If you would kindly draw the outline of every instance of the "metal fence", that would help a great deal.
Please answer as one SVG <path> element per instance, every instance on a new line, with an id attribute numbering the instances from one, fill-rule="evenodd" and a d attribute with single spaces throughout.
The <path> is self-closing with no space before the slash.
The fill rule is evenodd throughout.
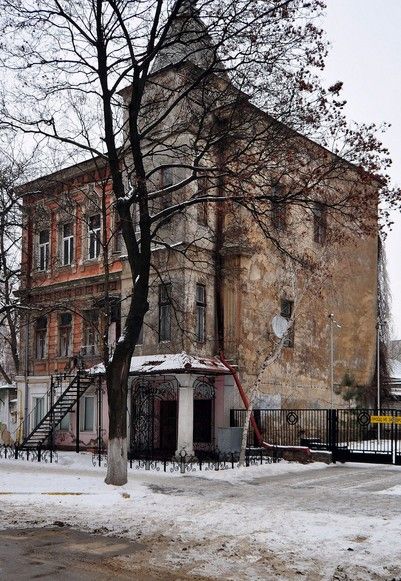
<path id="1" fill-rule="evenodd" d="M 334 459 L 343 460 L 370 461 L 384 463 L 401 464 L 401 410 L 379 410 L 378 409 L 284 409 L 280 410 L 266 409 L 254 410 L 254 417 L 264 441 L 279 446 L 307 446 L 313 449 L 328 450 L 332 451 Z M 231 409 L 230 425 L 243 427 L 246 417 L 246 410 Z M 253 428 L 249 426 L 248 441 L 249 446 L 257 444 Z"/>
<path id="2" fill-rule="evenodd" d="M 17 446 L 19 445 L 0 445 L 0 458 L 10 460 L 22 460 L 34 462 L 54 463 L 58 463 L 58 452 L 52 449 L 47 449 L 40 446 L 36 448 L 28 449 L 22 449 Z"/>

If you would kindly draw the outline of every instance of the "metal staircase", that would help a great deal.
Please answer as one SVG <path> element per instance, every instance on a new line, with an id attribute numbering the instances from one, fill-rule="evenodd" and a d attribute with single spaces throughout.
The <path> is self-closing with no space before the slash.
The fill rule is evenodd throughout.
<path id="1" fill-rule="evenodd" d="M 50 402 L 50 406 L 48 411 L 40 421 L 24 439 L 19 447 L 22 449 L 35 449 L 43 446 L 52 436 L 56 427 L 60 424 L 62 420 L 72 409 L 79 401 L 82 396 L 93 383 L 94 378 L 83 371 L 78 371 L 63 391 L 63 383 L 67 378 L 67 376 L 57 376 L 56 382 L 52 376 L 52 385 L 47 395 Z M 57 395 L 61 390 L 61 395 Z M 58 380 L 58 386 L 55 384 Z"/>

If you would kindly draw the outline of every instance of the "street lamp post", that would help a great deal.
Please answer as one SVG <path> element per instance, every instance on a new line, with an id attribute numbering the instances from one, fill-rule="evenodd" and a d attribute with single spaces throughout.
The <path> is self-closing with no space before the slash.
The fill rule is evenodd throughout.
<path id="1" fill-rule="evenodd" d="M 330 312 L 329 316 L 330 324 L 330 378 L 331 400 L 331 409 L 334 409 L 334 332 L 333 334 L 334 327 L 334 323 L 337 328 L 342 328 L 341 327 L 334 318 L 334 314 Z"/>

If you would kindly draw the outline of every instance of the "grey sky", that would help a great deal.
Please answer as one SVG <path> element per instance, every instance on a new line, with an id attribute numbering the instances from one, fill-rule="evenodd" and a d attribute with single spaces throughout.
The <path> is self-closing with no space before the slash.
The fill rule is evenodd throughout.
<path id="1" fill-rule="evenodd" d="M 350 117 L 358 121 L 390 122 L 392 125 L 383 140 L 390 151 L 393 163 L 390 173 L 395 184 L 401 186 L 401 36 L 400 32 L 401 18 L 401 0 L 328 0 L 327 16 L 323 24 L 332 45 L 328 59 L 325 74 L 329 81 L 343 80 L 344 84 L 343 96 L 348 100 L 347 112 Z M 393 338 L 401 338 L 401 216 L 396 214 L 392 232 L 388 234 L 386 246 L 392 296 Z"/>

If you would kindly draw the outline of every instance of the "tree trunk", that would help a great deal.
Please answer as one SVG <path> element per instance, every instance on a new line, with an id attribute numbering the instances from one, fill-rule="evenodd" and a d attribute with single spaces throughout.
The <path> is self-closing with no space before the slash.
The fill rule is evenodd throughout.
<path id="1" fill-rule="evenodd" d="M 245 462 L 245 458 L 247 441 L 249 430 L 250 421 L 253 410 L 253 397 L 251 397 L 247 411 L 243 429 L 241 447 L 239 461 L 239 466 L 244 468 Z"/>
<path id="2" fill-rule="evenodd" d="M 109 427 L 107 474 L 104 483 L 120 486 L 127 483 L 127 403 L 128 375 L 131 358 L 131 353 L 128 353 L 123 356 L 114 357 L 107 368 L 106 373 L 108 401 Z"/>

